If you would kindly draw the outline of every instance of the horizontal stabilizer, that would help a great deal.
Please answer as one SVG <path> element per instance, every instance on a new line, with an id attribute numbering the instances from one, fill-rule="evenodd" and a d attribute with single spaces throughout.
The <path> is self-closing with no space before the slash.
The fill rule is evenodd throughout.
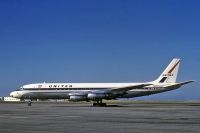
<path id="1" fill-rule="evenodd" d="M 180 84 L 181 86 L 189 83 L 195 82 L 195 80 L 190 80 L 188 81 L 177 83 Z"/>
<path id="2" fill-rule="evenodd" d="M 179 83 L 175 83 L 177 84 L 166 86 L 171 88 L 172 86 L 172 88 L 175 87 L 181 87 L 181 86 L 189 83 L 196 82 L 194 80 L 191 80 L 182 82 Z"/>

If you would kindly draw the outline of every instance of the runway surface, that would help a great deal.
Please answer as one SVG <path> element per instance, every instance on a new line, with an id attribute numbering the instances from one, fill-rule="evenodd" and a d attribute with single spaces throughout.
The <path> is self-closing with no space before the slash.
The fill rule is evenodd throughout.
<path id="1" fill-rule="evenodd" d="M 126 103 L 114 105 L 107 107 L 92 107 L 91 104 L 81 104 L 59 103 L 33 103 L 31 107 L 28 107 L 26 103 L 0 103 L 0 133 L 19 133 L 23 132 L 30 133 L 59 133 L 63 132 L 68 133 L 135 133 L 158 133 L 200 133 L 200 103 L 182 103 L 150 102 L 144 103 L 142 102 L 136 103 Z"/>

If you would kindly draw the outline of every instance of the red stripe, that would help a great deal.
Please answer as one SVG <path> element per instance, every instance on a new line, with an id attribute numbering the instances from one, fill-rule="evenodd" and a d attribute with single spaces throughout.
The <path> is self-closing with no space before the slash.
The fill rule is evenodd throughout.
<path id="1" fill-rule="evenodd" d="M 167 73 L 171 73 L 176 67 L 179 63 L 181 61 L 178 61 L 174 66 L 175 67 L 171 67 L 173 68 Z"/>

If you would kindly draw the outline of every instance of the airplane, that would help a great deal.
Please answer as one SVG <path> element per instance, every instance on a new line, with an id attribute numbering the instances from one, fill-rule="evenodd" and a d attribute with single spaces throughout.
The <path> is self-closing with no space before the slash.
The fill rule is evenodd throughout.
<path id="1" fill-rule="evenodd" d="M 26 99 L 30 99 L 30 101 L 34 99 L 69 99 L 69 101 L 93 101 L 93 106 L 106 106 L 106 103 L 101 102 L 104 100 L 116 100 L 120 98 L 132 98 L 142 96 L 150 95 L 163 92 L 174 90 L 179 88 L 184 85 L 195 81 L 191 80 L 177 83 L 176 81 L 179 68 L 180 64 L 180 59 L 178 58 L 174 58 L 159 77 L 155 80 L 150 82 L 138 83 L 44 83 L 38 83 L 30 84 L 22 86 L 19 90 L 14 91 L 10 93 L 10 96 L 15 98 L 19 98 L 22 100 Z"/>

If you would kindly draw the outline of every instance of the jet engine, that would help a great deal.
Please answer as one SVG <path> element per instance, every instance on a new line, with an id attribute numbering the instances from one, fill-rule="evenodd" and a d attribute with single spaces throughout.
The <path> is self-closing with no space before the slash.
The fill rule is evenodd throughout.
<path id="1" fill-rule="evenodd" d="M 86 95 L 87 97 L 87 95 L 83 93 L 70 93 L 69 96 L 69 101 L 86 101 L 87 99 Z"/>
<path id="2" fill-rule="evenodd" d="M 96 100 L 106 98 L 106 95 L 101 93 L 89 93 L 87 96 L 88 99 L 92 100 Z"/>
<path id="3" fill-rule="evenodd" d="M 88 99 L 84 96 L 74 95 L 71 95 L 69 99 L 71 101 L 86 101 Z"/>

